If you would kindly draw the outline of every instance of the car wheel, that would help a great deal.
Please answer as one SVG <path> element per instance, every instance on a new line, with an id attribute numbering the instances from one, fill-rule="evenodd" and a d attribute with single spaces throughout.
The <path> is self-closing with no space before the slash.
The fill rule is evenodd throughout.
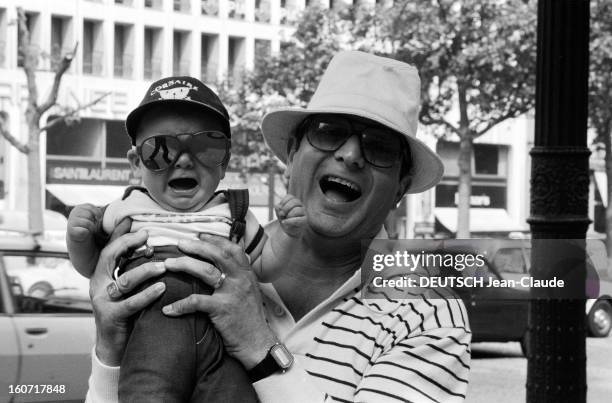
<path id="1" fill-rule="evenodd" d="M 45 282 L 39 282 L 32 285 L 26 294 L 29 296 L 43 299 L 48 297 L 53 294 L 53 287 L 49 283 Z"/>
<path id="2" fill-rule="evenodd" d="M 612 305 L 606 300 L 597 300 L 591 308 L 587 317 L 587 324 L 590 335 L 596 337 L 607 337 L 612 328 Z"/>

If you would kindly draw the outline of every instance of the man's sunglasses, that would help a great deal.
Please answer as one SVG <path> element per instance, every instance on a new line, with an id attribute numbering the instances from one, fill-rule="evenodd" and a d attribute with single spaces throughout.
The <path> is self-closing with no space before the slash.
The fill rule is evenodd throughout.
<path id="1" fill-rule="evenodd" d="M 334 152 L 341 148 L 352 135 L 359 135 L 361 151 L 365 161 L 376 167 L 385 168 L 391 167 L 403 157 L 410 158 L 406 145 L 400 134 L 383 126 L 366 123 L 362 123 L 337 115 L 323 115 L 311 115 L 303 123 L 303 129 L 309 143 L 315 148 L 322 151 Z"/>
<path id="2" fill-rule="evenodd" d="M 201 131 L 203 132 L 177 134 L 173 135 L 158 135 L 147 138 L 139 145 L 136 148 L 137 153 L 145 167 L 154 172 L 162 172 L 175 164 L 184 152 L 190 153 L 198 162 L 207 167 L 214 167 L 219 166 L 226 162 L 229 156 L 230 142 L 225 133 L 217 131 Z"/>

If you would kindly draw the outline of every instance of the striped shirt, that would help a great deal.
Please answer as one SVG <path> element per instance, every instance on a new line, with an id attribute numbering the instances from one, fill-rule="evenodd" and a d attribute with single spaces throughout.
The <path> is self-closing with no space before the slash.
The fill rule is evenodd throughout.
<path id="1" fill-rule="evenodd" d="M 360 288 L 361 275 L 359 269 L 349 280 L 328 298 L 299 320 L 295 322 L 271 284 L 261 284 L 266 315 L 270 326 L 295 357 L 295 363 L 286 373 L 274 375 L 256 382 L 254 386 L 262 402 L 456 402 L 465 400 L 470 362 L 470 332 L 465 308 L 461 300 L 423 297 L 401 300 L 363 300 Z M 94 357 L 87 402 L 116 401 L 119 367 L 106 367 Z"/>

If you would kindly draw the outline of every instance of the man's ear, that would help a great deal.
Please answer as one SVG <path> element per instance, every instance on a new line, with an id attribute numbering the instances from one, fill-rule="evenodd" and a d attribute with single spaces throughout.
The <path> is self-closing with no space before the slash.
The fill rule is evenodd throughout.
<path id="1" fill-rule="evenodd" d="M 406 191 L 409 187 L 411 183 L 412 179 L 410 175 L 403 175 L 405 176 L 400 179 L 397 192 L 395 196 L 395 200 L 394 200 L 396 205 L 400 202 Z"/>
<path id="2" fill-rule="evenodd" d="M 127 153 L 127 158 L 129 162 L 134 175 L 136 178 L 140 178 L 142 176 L 141 174 L 141 170 L 142 168 L 140 159 L 135 149 L 131 148 Z"/>

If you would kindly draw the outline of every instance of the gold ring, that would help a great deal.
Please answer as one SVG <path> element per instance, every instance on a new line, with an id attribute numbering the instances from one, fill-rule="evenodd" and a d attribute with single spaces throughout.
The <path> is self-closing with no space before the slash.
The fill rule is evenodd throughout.
<path id="1" fill-rule="evenodd" d="M 213 286 L 214 289 L 217 289 L 221 287 L 226 277 L 226 274 L 223 272 L 221 272 L 221 274 L 219 278 L 215 284 Z"/>

